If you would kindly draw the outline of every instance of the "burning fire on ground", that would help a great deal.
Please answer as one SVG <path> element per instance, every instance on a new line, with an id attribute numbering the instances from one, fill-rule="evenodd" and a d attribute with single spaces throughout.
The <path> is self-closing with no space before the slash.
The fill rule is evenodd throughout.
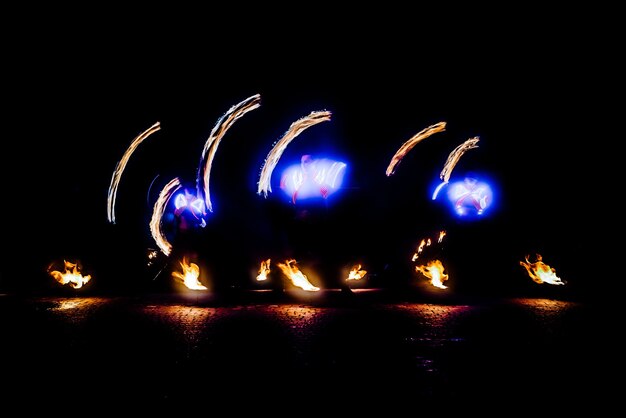
<path id="1" fill-rule="evenodd" d="M 425 276 L 433 286 L 444 289 L 448 288 L 443 283 L 449 279 L 448 274 L 444 272 L 445 268 L 440 260 L 434 259 L 425 264 L 417 265 L 415 267 L 415 271 Z M 432 238 L 426 238 L 422 239 L 411 260 L 415 262 L 421 255 L 425 248 L 432 246 Z M 437 240 L 438 245 L 442 243 L 443 239 L 446 235 L 446 231 L 440 231 Z"/>
<path id="2" fill-rule="evenodd" d="M 54 270 L 52 264 L 48 269 L 48 273 L 59 283 L 63 285 L 68 285 L 73 288 L 77 289 L 82 287 L 91 280 L 91 275 L 83 276 L 79 263 L 74 263 L 64 260 L 64 271 Z"/>
<path id="3" fill-rule="evenodd" d="M 367 274 L 367 270 L 362 269 L 362 268 L 361 264 L 356 264 L 350 271 L 347 280 L 350 281 L 356 281 L 361 279 Z"/>
<path id="4" fill-rule="evenodd" d="M 520 261 L 520 265 L 525 268 L 529 275 L 533 281 L 540 284 L 545 283 L 555 285 L 565 285 L 564 281 L 556 275 L 556 269 L 544 263 L 540 254 L 536 254 L 536 261 L 533 262 L 529 261 L 529 256 L 525 256 L 525 261 Z"/>
<path id="5" fill-rule="evenodd" d="M 176 271 L 172 272 L 172 276 L 177 279 L 182 283 L 188 288 L 194 290 L 207 290 L 207 287 L 203 285 L 199 280 L 200 269 L 198 265 L 194 263 L 189 263 L 185 257 L 180 263 L 183 272 Z"/>
<path id="6" fill-rule="evenodd" d="M 309 291 L 318 291 L 321 289 L 319 287 L 315 286 L 308 280 L 307 276 L 302 273 L 299 269 L 294 259 L 290 259 L 282 263 L 277 263 L 277 265 L 285 276 L 286 276 L 290 279 L 292 284 L 304 290 Z"/>

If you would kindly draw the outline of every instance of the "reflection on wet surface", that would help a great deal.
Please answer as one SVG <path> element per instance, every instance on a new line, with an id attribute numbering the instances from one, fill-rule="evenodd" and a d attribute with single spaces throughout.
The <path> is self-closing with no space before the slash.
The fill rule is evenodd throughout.
<path id="1" fill-rule="evenodd" d="M 0 354 L 16 367 L 5 376 L 16 383 L 10 393 L 16 395 L 27 388 L 35 396 L 52 396 L 45 386 L 32 385 L 33 380 L 48 381 L 53 375 L 59 384 L 69 384 L 69 376 L 82 375 L 86 385 L 92 388 L 91 398 L 164 402 L 181 401 L 188 395 L 183 382 L 193 383 L 208 398 L 227 392 L 246 396 L 254 387 L 284 394 L 296 389 L 293 382 L 303 383 L 318 396 L 373 396 L 377 399 L 390 390 L 401 400 L 459 400 L 488 393 L 511 400 L 528 397 L 529 387 L 545 385 L 547 375 L 552 383 L 551 390 L 562 397 L 579 394 L 598 373 L 597 364 L 586 360 L 598 353 L 597 342 L 600 338 L 595 312 L 583 304 L 545 299 L 514 299 L 482 304 L 385 303 L 358 304 L 272 303 L 215 305 L 177 299 L 143 300 L 139 298 L 4 298 L 0 299 L 0 318 L 4 340 Z M 115 390 L 111 391 L 110 381 L 115 382 Z"/>

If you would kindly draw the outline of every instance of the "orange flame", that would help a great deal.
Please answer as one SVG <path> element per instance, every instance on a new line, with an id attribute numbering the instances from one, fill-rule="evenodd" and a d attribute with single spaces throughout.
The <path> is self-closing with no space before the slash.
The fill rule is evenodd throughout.
<path id="1" fill-rule="evenodd" d="M 416 261 L 419 256 L 422 252 L 425 246 L 429 246 L 431 245 L 431 241 L 429 237 L 428 239 L 422 239 L 422 240 L 418 246 L 418 247 L 412 258 L 413 263 L 415 261 Z"/>
<path id="2" fill-rule="evenodd" d="M 443 289 L 448 288 L 442 283 L 448 279 L 448 274 L 445 274 L 443 264 L 438 260 L 434 260 L 425 265 L 416 266 L 415 268 L 416 272 L 421 273 L 428 278 L 433 286 Z"/>
<path id="3" fill-rule="evenodd" d="M 270 265 L 271 259 L 267 258 L 269 259 L 263 260 L 262 259 L 261 264 L 259 269 L 258 274 L 256 277 L 257 281 L 264 281 L 268 278 L 267 277 L 270 272 Z"/>
<path id="4" fill-rule="evenodd" d="M 556 275 L 556 270 L 543 262 L 541 254 L 536 254 L 536 262 L 530 262 L 528 254 L 525 258 L 526 262 L 520 260 L 520 265 L 524 267 L 533 281 L 540 284 L 545 283 L 556 285 L 562 285 L 566 284 Z"/>
<path id="5" fill-rule="evenodd" d="M 347 280 L 359 280 L 364 277 L 367 272 L 366 270 L 362 270 L 361 268 L 361 264 L 357 264 L 359 265 L 354 266 L 349 273 Z"/>
<path id="6" fill-rule="evenodd" d="M 422 239 L 416 250 L 416 251 L 412 257 L 412 261 L 414 262 L 418 259 L 420 254 L 424 251 L 424 247 L 429 247 L 432 243 L 431 238 L 426 238 L 428 239 Z M 447 231 L 443 230 L 439 232 L 438 243 L 442 243 L 443 239 L 446 235 L 446 232 Z"/>
<path id="7" fill-rule="evenodd" d="M 183 257 L 183 261 L 179 262 L 182 268 L 182 273 L 177 271 L 172 272 L 172 276 L 180 281 L 188 288 L 194 290 L 207 290 L 207 287 L 201 284 L 198 278 L 199 276 L 200 270 L 198 265 L 194 263 L 188 263 L 187 259 Z"/>
<path id="8" fill-rule="evenodd" d="M 64 265 L 65 269 L 63 273 L 57 270 L 51 270 L 52 266 L 48 270 L 49 274 L 59 283 L 63 285 L 68 284 L 75 289 L 81 288 L 84 285 L 91 280 L 91 275 L 84 276 L 80 273 L 80 269 L 78 263 L 74 263 L 64 260 Z"/>
<path id="9" fill-rule="evenodd" d="M 300 271 L 296 264 L 296 259 L 291 259 L 283 263 L 277 263 L 277 265 L 281 270 L 291 281 L 294 285 L 304 290 L 309 291 L 318 291 L 321 289 L 315 286 L 309 282 L 308 278 Z"/>

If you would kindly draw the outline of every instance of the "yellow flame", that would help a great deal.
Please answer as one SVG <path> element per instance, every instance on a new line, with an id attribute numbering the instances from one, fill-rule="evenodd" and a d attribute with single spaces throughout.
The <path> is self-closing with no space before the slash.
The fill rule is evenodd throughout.
<path id="1" fill-rule="evenodd" d="M 426 238 L 428 239 L 422 239 L 416 250 L 416 251 L 412 257 L 413 262 L 417 260 L 424 249 L 424 247 L 429 247 L 432 243 L 431 238 Z M 447 231 L 443 230 L 439 232 L 438 241 L 436 242 L 441 243 L 446 235 L 446 232 Z"/>
<path id="2" fill-rule="evenodd" d="M 416 271 L 422 274 L 428 278 L 433 286 L 443 289 L 448 288 L 442 283 L 448 280 L 448 274 L 444 273 L 444 267 L 440 260 L 431 261 L 425 265 L 420 265 L 415 267 Z"/>
<path id="3" fill-rule="evenodd" d="M 318 291 L 321 289 L 315 286 L 309 282 L 308 278 L 300 271 L 296 264 L 296 259 L 290 259 L 282 263 L 277 263 L 277 265 L 281 270 L 291 281 L 294 285 L 304 290 L 309 291 Z"/>
<path id="4" fill-rule="evenodd" d="M 80 272 L 80 268 L 77 263 L 74 263 L 64 260 L 64 273 L 57 270 L 48 270 L 49 274 L 59 283 L 63 285 L 69 284 L 72 287 L 76 289 L 81 288 L 85 284 L 91 280 L 91 275 L 83 276 Z"/>
<path id="5" fill-rule="evenodd" d="M 259 269 L 258 274 L 256 277 L 257 281 L 264 281 L 268 278 L 267 277 L 271 270 L 270 269 L 270 265 L 271 259 L 267 258 L 269 259 L 263 260 L 262 259 L 261 264 Z"/>
<path id="6" fill-rule="evenodd" d="M 543 262 L 541 254 L 536 254 L 536 262 L 529 262 L 529 256 L 524 257 L 526 261 L 520 261 L 520 265 L 524 267 L 533 281 L 540 284 L 545 283 L 556 285 L 562 285 L 566 284 L 556 275 L 556 270 Z"/>
<path id="7" fill-rule="evenodd" d="M 188 263 L 187 259 L 184 257 L 180 264 L 182 268 L 182 273 L 177 271 L 172 272 L 172 276 L 180 281 L 188 288 L 194 290 L 207 290 L 207 287 L 201 284 L 199 280 L 199 276 L 200 270 L 198 265 L 194 263 Z"/>
<path id="8" fill-rule="evenodd" d="M 358 264 L 351 269 L 348 276 L 347 280 L 359 280 L 365 276 L 367 272 L 366 270 L 361 269 L 361 264 Z"/>

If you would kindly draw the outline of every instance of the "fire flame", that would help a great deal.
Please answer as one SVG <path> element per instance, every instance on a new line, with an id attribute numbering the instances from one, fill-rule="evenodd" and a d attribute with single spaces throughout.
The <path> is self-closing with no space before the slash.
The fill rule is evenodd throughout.
<path id="1" fill-rule="evenodd" d="M 256 277 L 257 281 L 264 281 L 268 278 L 267 277 L 270 272 L 270 265 L 271 259 L 267 258 L 269 259 L 263 260 L 262 259 L 261 264 L 259 269 L 258 274 Z"/>
<path id="2" fill-rule="evenodd" d="M 414 262 L 418 259 L 420 254 L 424 251 L 424 247 L 428 247 L 431 246 L 432 242 L 430 238 L 426 238 L 428 239 L 422 239 L 416 250 L 416 251 L 412 257 L 412 261 Z M 446 235 L 446 231 L 442 229 L 439 233 L 439 234 L 437 242 L 442 244 L 443 239 Z"/>
<path id="3" fill-rule="evenodd" d="M 321 289 L 315 286 L 309 282 L 308 278 L 300 271 L 296 264 L 296 259 L 290 259 L 283 263 L 277 263 L 277 265 L 281 270 L 291 281 L 294 285 L 304 290 L 309 291 L 318 291 Z"/>
<path id="4" fill-rule="evenodd" d="M 448 279 L 448 274 L 444 273 L 444 268 L 442 263 L 438 260 L 434 260 L 425 265 L 420 265 L 415 267 L 416 272 L 421 273 L 428 278 L 433 286 L 443 289 L 448 288 L 442 283 Z"/>
<path id="5" fill-rule="evenodd" d="M 207 290 L 207 287 L 201 284 L 198 278 L 200 270 L 198 265 L 194 263 L 188 263 L 187 259 L 185 257 L 180 263 L 182 269 L 182 273 L 177 271 L 172 272 L 172 276 L 180 281 L 188 288 L 194 290 Z"/>
<path id="6" fill-rule="evenodd" d="M 81 288 L 84 285 L 91 280 L 91 275 L 83 276 L 80 270 L 78 263 L 74 263 L 64 260 L 64 265 L 65 269 L 63 273 L 57 270 L 51 270 L 52 266 L 48 270 L 49 274 L 59 283 L 63 285 L 68 284 L 75 289 Z"/>
<path id="7" fill-rule="evenodd" d="M 366 270 L 361 269 L 361 264 L 357 264 L 359 265 L 354 266 L 349 273 L 347 280 L 359 280 L 364 277 L 367 272 Z"/>
<path id="8" fill-rule="evenodd" d="M 556 275 L 556 270 L 543 262 L 541 254 L 536 254 L 536 262 L 529 262 L 529 256 L 525 257 L 526 262 L 520 260 L 520 265 L 524 267 L 533 281 L 540 284 L 545 283 L 556 285 L 562 285 L 566 284 Z"/>

